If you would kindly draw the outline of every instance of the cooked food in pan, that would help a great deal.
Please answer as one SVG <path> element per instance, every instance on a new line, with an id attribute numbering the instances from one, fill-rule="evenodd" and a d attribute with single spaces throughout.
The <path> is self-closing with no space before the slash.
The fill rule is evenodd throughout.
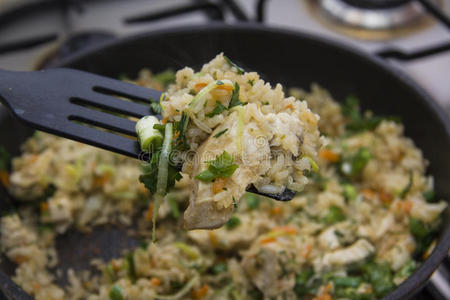
<path id="1" fill-rule="evenodd" d="M 316 157 L 321 144 L 318 126 L 319 117 L 308 109 L 306 102 L 291 96 L 286 98 L 280 83 L 273 88 L 263 81 L 256 72 L 246 72 L 235 64 L 223 54 L 219 54 L 196 74 L 193 69 L 187 67 L 177 72 L 176 79 L 160 102 L 163 120 L 161 125 L 154 116 L 147 116 L 138 123 L 137 130 L 143 150 L 152 149 L 156 157 L 153 165 L 149 167 L 148 175 L 142 179 L 150 189 L 156 190 L 160 182 L 167 182 L 160 175 L 169 175 L 168 186 L 174 185 L 174 167 L 161 163 L 164 159 L 168 160 L 169 153 L 162 143 L 163 138 L 174 140 L 174 148 L 183 163 L 183 172 L 192 177 L 192 184 L 189 205 L 184 215 L 186 229 L 208 229 L 220 227 L 230 219 L 236 206 L 248 186 L 252 184 L 261 192 L 269 194 L 281 194 L 286 188 L 296 191 L 302 191 L 308 180 L 305 173 L 317 170 Z M 165 172 L 157 172 L 160 165 L 172 169 Z M 168 126 L 173 127 L 168 135 L 164 131 Z"/>
<path id="2" fill-rule="evenodd" d="M 154 196 L 157 192 L 158 174 L 151 174 L 152 163 L 145 165 L 141 179 L 145 185 L 137 181 L 140 171 L 134 160 L 78 143 L 38 132 L 23 145 L 23 154 L 13 159 L 9 177 L 3 170 L 1 178 L 11 194 L 23 203 L 18 210 L 1 218 L 1 248 L 6 257 L 18 265 L 13 280 L 38 300 L 59 299 L 117 300 L 136 299 L 379 299 L 403 282 L 431 252 L 447 204 L 434 196 L 432 177 L 425 174 L 427 163 L 413 141 L 404 136 L 400 119 L 360 111 L 357 98 L 352 95 L 340 104 L 323 88 L 313 84 L 310 91 L 291 89 L 286 99 L 280 86 L 272 89 L 253 73 L 239 74 L 240 69 L 219 55 L 196 74 L 187 68 L 177 72 L 175 84 L 169 87 L 165 100 L 161 101 L 165 126 L 144 127 L 144 131 L 140 142 L 162 154 L 166 133 L 173 134 L 172 139 L 202 153 L 203 148 L 211 148 L 213 156 L 183 163 L 183 171 L 191 175 L 179 176 L 175 165 L 168 162 L 167 188 L 173 185 L 162 200 L 159 213 L 155 215 Z M 87 232 L 104 223 L 130 227 L 130 233 L 142 240 L 141 245 L 110 261 L 92 260 L 91 265 L 100 272 L 68 270 L 68 285 L 59 285 L 58 256 L 55 246 L 55 238 L 71 229 Z M 253 137 L 252 129 L 276 145 L 263 145 L 267 155 L 276 146 L 293 161 L 267 160 L 268 167 L 258 165 L 253 177 L 239 179 L 237 170 L 246 168 L 234 154 L 239 144 L 242 150 Z M 212 215 L 231 204 L 230 216 L 220 220 L 226 225 L 214 230 L 184 230 L 183 210 L 187 208 L 186 222 L 190 228 L 200 227 L 203 211 L 196 212 L 200 199 L 206 199 L 205 207 L 213 207 Z M 274 189 L 285 187 L 298 190 L 296 197 L 290 202 L 281 202 L 247 193 L 230 203 L 227 195 L 240 195 L 250 181 L 260 188 L 270 185 Z M 189 104 L 209 83 L 216 87 L 218 79 L 231 88 L 208 90 L 199 111 L 188 111 Z M 144 69 L 136 82 L 142 85 L 162 85 L 170 73 L 157 77 Z M 299 118 L 302 132 L 297 132 L 297 127 L 284 131 L 284 137 L 276 135 L 295 118 Z M 235 82 L 239 85 L 239 102 L 248 104 L 229 107 L 236 89 Z M 152 243 L 152 221 L 157 219 L 156 243 Z M 286 114 L 286 124 L 280 124 L 276 114 Z M 225 175 L 215 169 L 228 161 Z M 181 126 L 183 113 L 190 118 L 187 126 Z M 272 113 L 274 122 L 270 128 L 264 128 Z M 263 93 L 250 93 L 256 85 Z M 292 105 L 292 109 L 282 106 L 281 102 Z M 167 123 L 176 128 L 167 132 Z M 315 133 L 317 124 L 323 137 Z M 227 197 L 217 196 L 225 190 Z M 324 146 L 315 154 L 320 143 Z"/>

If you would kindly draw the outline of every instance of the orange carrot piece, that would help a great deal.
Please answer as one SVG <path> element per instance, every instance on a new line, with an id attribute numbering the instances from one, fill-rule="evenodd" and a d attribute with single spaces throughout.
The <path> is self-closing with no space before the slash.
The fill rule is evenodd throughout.
<path id="1" fill-rule="evenodd" d="M 285 109 L 294 109 L 293 104 L 291 103 L 287 105 L 286 104 Z"/>
<path id="2" fill-rule="evenodd" d="M 162 124 L 166 124 L 168 120 L 168 117 L 164 117 L 161 122 Z"/>
<path id="3" fill-rule="evenodd" d="M 393 198 L 393 196 L 392 195 L 388 193 L 383 191 L 384 190 L 378 190 L 378 196 L 380 201 L 385 204 L 390 204 L 392 202 Z"/>
<path id="4" fill-rule="evenodd" d="M 204 297 L 205 297 L 209 290 L 209 286 L 206 284 L 204 284 L 201 288 L 192 290 L 192 297 L 195 299 L 200 299 Z"/>
<path id="5" fill-rule="evenodd" d="M 173 139 L 175 139 L 179 137 L 180 133 L 180 131 L 176 131 L 174 135 L 173 134 Z"/>
<path id="6" fill-rule="evenodd" d="M 216 248 L 218 246 L 218 242 L 216 237 L 213 231 L 208 231 L 209 239 L 211 243 L 213 246 L 214 247 Z"/>
<path id="7" fill-rule="evenodd" d="M 46 202 L 41 202 L 40 205 L 40 211 L 43 213 L 48 211 L 49 207 L 48 203 Z"/>
<path id="8" fill-rule="evenodd" d="M 274 237 L 269 237 L 261 239 L 260 243 L 264 245 L 267 244 L 271 243 L 276 241 L 276 238 Z"/>
<path id="9" fill-rule="evenodd" d="M 282 214 L 283 211 L 281 207 L 277 206 L 276 206 L 272 208 L 270 212 L 273 215 L 278 215 Z"/>
<path id="10" fill-rule="evenodd" d="M 219 85 L 215 88 L 221 90 L 231 91 L 235 88 L 233 86 L 229 85 Z"/>
<path id="11" fill-rule="evenodd" d="M 326 149 L 321 149 L 319 153 L 319 157 L 329 162 L 333 163 L 338 162 L 340 158 L 339 154 L 336 153 L 330 150 Z"/>
<path id="12" fill-rule="evenodd" d="M 304 258 L 308 258 L 308 257 L 310 254 L 312 250 L 312 246 L 311 244 L 307 244 L 305 247 L 305 249 L 302 254 L 302 255 Z"/>
<path id="13" fill-rule="evenodd" d="M 150 281 L 152 285 L 156 286 L 160 286 L 162 282 L 161 279 L 160 279 L 156 277 L 152 277 Z"/>
<path id="14" fill-rule="evenodd" d="M 276 227 L 272 230 L 276 231 L 280 231 L 287 234 L 297 234 L 297 229 L 295 227 L 289 226 L 278 226 L 280 227 Z"/>
<path id="15" fill-rule="evenodd" d="M 9 173 L 5 171 L 1 170 L 3 171 L 0 171 L 0 180 L 2 184 L 5 188 L 8 188 L 10 183 L 9 177 Z"/>
<path id="16" fill-rule="evenodd" d="M 373 199 L 376 195 L 371 189 L 362 189 L 361 192 L 363 195 L 364 196 L 369 199 Z"/>
<path id="17" fill-rule="evenodd" d="M 225 186 L 226 182 L 226 179 L 224 178 L 217 178 L 214 182 L 212 186 L 212 190 L 214 194 L 216 194 L 222 191 Z"/>
<path id="18" fill-rule="evenodd" d="M 151 220 L 152 222 L 153 216 L 153 211 L 154 207 L 153 203 L 151 203 L 148 208 L 145 215 L 145 219 L 150 222 Z"/>
<path id="19" fill-rule="evenodd" d="M 194 85 L 194 89 L 198 92 L 199 91 L 203 88 L 207 86 L 207 83 L 198 83 Z"/>
<path id="20" fill-rule="evenodd" d="M 413 203 L 409 201 L 405 201 L 403 204 L 403 208 L 406 213 L 409 214 L 411 211 L 413 204 Z"/>

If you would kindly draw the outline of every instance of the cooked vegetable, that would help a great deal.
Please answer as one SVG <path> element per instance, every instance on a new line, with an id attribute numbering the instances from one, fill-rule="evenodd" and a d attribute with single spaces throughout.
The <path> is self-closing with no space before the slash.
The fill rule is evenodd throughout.
<path id="1" fill-rule="evenodd" d="M 344 197 L 348 200 L 355 200 L 358 194 L 357 190 L 356 189 L 353 185 L 349 184 L 344 184 L 343 187 L 343 193 Z"/>
<path id="2" fill-rule="evenodd" d="M 200 90 L 200 91 L 189 104 L 188 107 L 188 114 L 195 113 L 199 112 L 202 109 L 205 102 L 205 96 L 211 91 L 219 86 L 224 85 L 232 85 L 232 82 L 229 80 L 218 80 L 210 83 L 206 86 Z"/>
<path id="3" fill-rule="evenodd" d="M 129 277 L 132 282 L 135 282 L 136 278 L 136 272 L 134 258 L 133 252 L 129 252 L 125 257 L 127 264 L 126 263 L 127 272 Z"/>
<path id="4" fill-rule="evenodd" d="M 234 164 L 234 159 L 228 152 L 224 151 L 220 156 L 217 156 L 215 160 L 211 161 L 207 161 L 208 165 L 208 169 L 201 172 L 194 178 L 206 182 L 210 182 L 218 178 L 227 178 L 232 176 L 232 175 L 238 167 L 238 165 Z"/>
<path id="5" fill-rule="evenodd" d="M 237 227 L 241 224 L 241 220 L 238 217 L 234 216 L 230 218 L 225 225 L 226 229 L 231 230 Z"/>
<path id="6" fill-rule="evenodd" d="M 407 185 L 401 190 L 400 195 L 399 193 L 400 198 L 404 199 L 410 190 L 413 184 L 413 173 L 410 169 L 409 175 L 409 179 Z"/>
<path id="7" fill-rule="evenodd" d="M 373 116 L 369 117 L 365 116 L 364 117 L 360 115 L 359 100 L 354 96 L 348 96 L 345 103 L 341 106 L 341 110 L 344 116 L 348 117 L 348 123 L 346 124 L 346 128 L 349 133 L 357 133 L 363 131 L 376 129 L 380 123 L 384 120 L 389 120 L 397 122 L 399 121 L 399 117 L 385 116 Z"/>
<path id="8" fill-rule="evenodd" d="M 348 276 L 346 277 L 333 277 L 332 282 L 333 280 L 334 285 L 336 288 L 343 287 L 350 287 L 357 288 L 363 281 L 364 280 L 360 277 L 354 276 Z"/>
<path id="9" fill-rule="evenodd" d="M 152 102 L 150 104 L 151 107 L 153 112 L 156 114 L 161 114 L 163 109 L 162 108 L 161 104 L 151 99 Z"/>
<path id="10" fill-rule="evenodd" d="M 111 289 L 109 294 L 109 298 L 112 300 L 123 300 L 122 290 L 118 285 L 114 285 Z"/>
<path id="11" fill-rule="evenodd" d="M 227 63 L 231 66 L 235 68 L 236 68 L 238 74 L 240 75 L 244 73 L 245 71 L 245 70 L 237 65 L 233 62 L 226 56 L 224 54 L 224 58 Z"/>
<path id="12" fill-rule="evenodd" d="M 186 254 L 191 258 L 193 259 L 197 259 L 199 257 L 197 252 L 195 251 L 193 247 L 190 246 L 185 243 L 181 242 L 178 242 L 174 243 L 174 246 L 181 250 L 182 252 Z"/>
<path id="13" fill-rule="evenodd" d="M 139 120 L 136 124 L 136 131 L 138 138 L 142 151 L 151 152 L 161 146 L 163 139 L 163 135 L 156 129 L 154 127 L 155 124 L 160 124 L 158 119 L 153 116 L 145 116 Z"/>
<path id="14" fill-rule="evenodd" d="M 308 161 L 309 162 L 311 167 L 313 171 L 313 172 L 317 172 L 319 171 L 319 167 L 315 161 L 310 157 L 309 156 L 305 156 L 305 157 Z"/>
<path id="15" fill-rule="evenodd" d="M 313 270 L 309 268 L 304 270 L 303 270 L 296 276 L 294 290 L 295 294 L 300 298 L 304 297 L 309 291 L 308 283 L 314 274 Z"/>
<path id="16" fill-rule="evenodd" d="M 234 83 L 234 87 L 233 91 L 229 105 L 228 109 L 239 105 L 243 105 L 243 104 L 239 99 L 239 95 L 240 87 L 238 83 Z"/>
<path id="17" fill-rule="evenodd" d="M 429 190 L 425 192 L 424 191 L 423 195 L 426 201 L 430 203 L 436 202 L 435 201 L 435 194 L 434 190 Z"/>
<path id="18" fill-rule="evenodd" d="M 260 199 L 257 195 L 250 193 L 246 193 L 244 196 L 244 198 L 249 208 L 253 210 L 257 209 L 259 206 Z"/>
<path id="19" fill-rule="evenodd" d="M 175 300 L 182 299 L 182 297 L 186 295 L 193 287 L 193 286 L 197 284 L 199 280 L 199 275 L 195 275 L 190 281 L 186 283 L 187 284 L 176 293 L 172 295 L 156 295 L 157 300 L 158 299 L 165 300 Z"/>
<path id="20" fill-rule="evenodd" d="M 219 274 L 223 272 L 227 271 L 228 268 L 226 264 L 222 263 L 217 263 L 219 264 L 214 265 L 212 269 L 212 270 L 214 274 Z"/>
<path id="21" fill-rule="evenodd" d="M 344 158 L 340 165 L 340 172 L 345 176 L 351 178 L 358 176 L 372 157 L 368 149 L 362 147 L 352 156 Z"/>
<path id="22" fill-rule="evenodd" d="M 414 238 L 416 243 L 416 248 L 413 256 L 420 258 L 423 254 L 430 246 L 436 237 L 437 233 L 437 229 L 435 224 L 430 225 L 423 222 L 418 219 L 414 218 L 410 218 L 409 223 L 409 227 L 410 231 Z"/>
<path id="23" fill-rule="evenodd" d="M 171 209 L 172 215 L 174 218 L 178 218 L 180 215 L 180 213 L 177 201 L 176 200 L 172 195 L 168 194 L 167 199 L 168 202 Z"/>
<path id="24" fill-rule="evenodd" d="M 388 264 L 384 263 L 369 262 L 363 265 L 364 276 L 371 284 L 374 289 L 376 296 L 381 297 L 386 295 L 395 288 L 395 284 L 393 282 L 392 274 Z"/>
<path id="25" fill-rule="evenodd" d="M 409 260 L 402 268 L 395 273 L 395 278 L 404 279 L 410 276 L 417 268 L 418 267 L 416 262 L 413 260 Z"/>
<path id="26" fill-rule="evenodd" d="M 228 129 L 228 128 L 225 129 L 219 132 L 212 137 L 217 138 L 224 134 Z"/>
<path id="27" fill-rule="evenodd" d="M 346 217 L 341 208 L 336 206 L 330 206 L 328 212 L 325 216 L 324 215 L 323 222 L 328 225 L 336 223 L 342 221 L 346 219 Z"/>
<path id="28" fill-rule="evenodd" d="M 166 89 L 170 84 L 175 82 L 176 76 L 176 75 L 174 71 L 170 69 L 169 69 L 155 75 L 154 79 L 160 83 L 161 83 L 164 89 Z"/>
<path id="29" fill-rule="evenodd" d="M 215 108 L 209 113 L 205 115 L 210 118 L 216 115 L 220 114 L 227 109 L 221 102 L 218 101 L 217 100 Z"/>
<path id="30" fill-rule="evenodd" d="M 183 111 L 181 115 L 180 121 L 175 123 L 174 125 L 175 129 L 175 131 L 178 135 L 175 139 L 175 141 L 174 148 L 178 150 L 187 150 L 190 148 L 187 142 L 186 135 L 187 128 L 189 123 L 189 116 Z"/>

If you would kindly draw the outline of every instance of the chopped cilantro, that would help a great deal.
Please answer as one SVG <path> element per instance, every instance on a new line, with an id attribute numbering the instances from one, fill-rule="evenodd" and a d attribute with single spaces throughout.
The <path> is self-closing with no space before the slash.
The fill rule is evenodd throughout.
<path id="1" fill-rule="evenodd" d="M 250 193 L 246 193 L 244 196 L 248 207 L 252 210 L 258 209 L 260 200 L 259 197 L 257 195 Z"/>
<path id="2" fill-rule="evenodd" d="M 234 164 L 234 160 L 232 156 L 228 152 L 224 151 L 221 155 L 216 157 L 216 159 L 211 161 L 206 161 L 209 165 L 207 170 L 205 170 L 198 174 L 195 178 L 196 179 L 206 182 L 210 182 L 217 178 L 224 178 L 231 177 L 232 175 L 238 167 L 238 165 Z"/>
<path id="3" fill-rule="evenodd" d="M 241 224 L 241 220 L 238 217 L 232 216 L 227 222 L 225 225 L 225 226 L 227 230 L 231 230 L 237 227 Z"/>
<path id="4" fill-rule="evenodd" d="M 152 99 L 150 99 L 151 101 L 150 105 L 152 110 L 155 114 L 161 114 L 162 112 L 162 107 L 160 103 L 156 102 Z"/>
<path id="5" fill-rule="evenodd" d="M 269 105 L 270 104 L 267 100 L 264 104 L 265 105 Z"/>
<path id="6" fill-rule="evenodd" d="M 226 264 L 222 263 L 217 263 L 219 264 L 214 265 L 212 269 L 213 273 L 215 274 L 219 274 L 223 272 L 227 271 L 227 269 L 228 269 Z"/>
<path id="7" fill-rule="evenodd" d="M 340 207 L 336 206 L 330 206 L 328 212 L 324 217 L 323 220 L 324 223 L 329 225 L 342 221 L 346 219 L 346 217 L 344 213 Z"/>
<path id="8" fill-rule="evenodd" d="M 118 285 L 114 285 L 111 289 L 109 294 L 109 298 L 112 300 L 123 300 L 122 290 L 121 289 Z"/>
<path id="9" fill-rule="evenodd" d="M 186 136 L 186 132 L 189 122 L 189 116 L 183 111 L 181 115 L 181 117 L 180 121 L 175 123 L 174 128 L 175 128 L 175 132 L 179 132 L 179 136 L 175 139 L 175 143 L 174 148 L 178 150 L 187 150 L 190 148 L 187 142 Z"/>
<path id="10" fill-rule="evenodd" d="M 221 102 L 217 101 L 216 100 L 216 104 L 215 108 L 209 113 L 205 115 L 210 118 L 214 116 L 222 113 L 222 112 L 227 110 L 227 109 Z"/>
<path id="11" fill-rule="evenodd" d="M 229 109 L 235 106 L 242 105 L 244 104 L 239 100 L 239 95 L 240 87 L 238 83 L 234 83 L 234 87 L 231 99 L 229 105 L 228 109 Z"/>
<path id="12" fill-rule="evenodd" d="M 433 241 L 436 237 L 437 233 L 437 224 L 426 224 L 420 220 L 415 218 L 410 218 L 409 223 L 409 227 L 410 231 L 414 238 L 416 243 L 416 248 L 414 253 L 414 257 L 422 258 L 424 252 L 429 248 Z"/>
<path id="13" fill-rule="evenodd" d="M 410 190 L 413 184 L 413 173 L 411 169 L 409 172 L 409 179 L 407 185 L 401 190 L 400 195 L 399 193 L 400 198 L 404 199 Z"/>
<path id="14" fill-rule="evenodd" d="M 235 68 L 236 68 L 238 74 L 240 75 L 244 73 L 246 71 L 243 68 L 237 65 L 233 62 L 226 56 L 224 54 L 224 58 L 229 65 Z"/>
<path id="15" fill-rule="evenodd" d="M 426 201 L 430 203 L 434 202 L 435 198 L 435 194 L 434 190 L 429 190 L 424 192 L 423 191 L 423 195 Z"/>
<path id="16" fill-rule="evenodd" d="M 252 80 L 248 80 L 247 83 L 251 86 L 255 85 L 254 84 L 254 79 L 250 79 Z"/>
<path id="17" fill-rule="evenodd" d="M 224 134 L 228 129 L 228 128 L 225 129 L 219 132 L 212 137 L 217 138 Z"/>
<path id="18" fill-rule="evenodd" d="M 361 147 L 353 156 L 344 157 L 339 165 L 339 171 L 345 176 L 349 178 L 353 178 L 359 175 L 372 157 L 371 154 L 367 148 Z"/>

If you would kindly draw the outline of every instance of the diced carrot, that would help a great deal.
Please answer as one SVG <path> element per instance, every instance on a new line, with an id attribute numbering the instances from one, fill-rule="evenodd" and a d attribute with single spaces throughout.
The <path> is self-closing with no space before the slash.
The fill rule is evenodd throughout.
<path id="1" fill-rule="evenodd" d="M 9 188 L 8 187 L 10 183 L 9 177 L 9 173 L 3 170 L 1 171 L 0 172 L 0 180 L 2 184 L 5 188 Z"/>
<path id="2" fill-rule="evenodd" d="M 162 124 L 166 124 L 168 120 L 168 117 L 164 117 L 161 122 Z"/>
<path id="3" fill-rule="evenodd" d="M 276 206 L 272 208 L 270 212 L 273 215 L 278 215 L 282 214 L 283 211 L 281 207 L 277 206 Z"/>
<path id="4" fill-rule="evenodd" d="M 411 211 L 413 204 L 413 203 L 409 201 L 405 201 L 403 204 L 403 208 L 406 213 L 409 214 Z"/>
<path id="5" fill-rule="evenodd" d="M 330 294 L 323 294 L 318 296 L 314 298 L 312 299 L 314 300 L 332 300 L 332 298 Z"/>
<path id="6" fill-rule="evenodd" d="M 30 160 L 30 163 L 35 163 L 38 159 L 39 156 L 36 154 L 35 155 L 34 154 Z"/>
<path id="7" fill-rule="evenodd" d="M 264 245 L 267 244 L 271 243 L 276 241 L 276 238 L 274 237 L 269 237 L 261 239 L 260 243 Z"/>
<path id="8" fill-rule="evenodd" d="M 231 91 L 235 88 L 234 87 L 230 85 L 225 85 L 226 84 L 222 85 L 219 85 L 215 88 L 221 90 Z"/>
<path id="9" fill-rule="evenodd" d="M 47 202 L 41 202 L 40 205 L 40 210 L 43 214 L 43 212 L 47 212 L 49 208 L 49 206 Z"/>
<path id="10" fill-rule="evenodd" d="M 312 250 L 312 246 L 311 244 L 307 244 L 305 247 L 305 248 L 302 254 L 303 257 L 306 258 L 309 256 Z"/>
<path id="11" fill-rule="evenodd" d="M 374 199 L 376 195 L 371 189 L 362 189 L 361 192 L 363 195 L 365 197 L 369 199 Z"/>
<path id="12" fill-rule="evenodd" d="M 380 201 L 385 204 L 390 204 L 392 202 L 393 198 L 393 196 L 389 193 L 383 191 L 384 190 L 380 190 L 382 189 L 378 190 L 378 196 Z"/>
<path id="13" fill-rule="evenodd" d="M 214 182 L 212 186 L 212 190 L 214 194 L 216 194 L 222 191 L 225 186 L 226 182 L 226 179 L 224 178 L 217 178 Z"/>
<path id="14" fill-rule="evenodd" d="M 108 173 L 102 174 L 104 175 L 94 177 L 93 181 L 93 185 L 96 187 L 101 187 L 105 185 L 110 179 L 110 174 Z"/>
<path id="15" fill-rule="evenodd" d="M 175 139 L 179 137 L 180 133 L 180 131 L 176 131 L 173 137 L 173 139 Z"/>
<path id="16" fill-rule="evenodd" d="M 403 208 L 403 206 L 402 202 L 398 202 L 397 201 L 396 206 L 397 211 L 401 212 Z"/>
<path id="17" fill-rule="evenodd" d="M 291 103 L 287 105 L 286 104 L 285 109 L 294 109 L 293 104 Z"/>
<path id="18" fill-rule="evenodd" d="M 319 157 L 323 159 L 333 163 L 338 162 L 340 158 L 339 154 L 336 153 L 330 150 L 326 149 L 321 149 L 319 153 Z"/>
<path id="19" fill-rule="evenodd" d="M 34 283 L 33 286 L 34 291 L 35 290 L 39 290 L 41 287 L 39 283 Z"/>
<path id="20" fill-rule="evenodd" d="M 160 279 L 156 277 L 152 277 L 150 281 L 152 285 L 156 286 L 160 286 L 162 282 L 161 279 Z"/>
<path id="21" fill-rule="evenodd" d="M 207 86 L 207 83 L 198 83 L 194 85 L 194 89 L 198 92 L 199 91 L 206 86 Z"/>
<path id="22" fill-rule="evenodd" d="M 201 298 L 205 297 L 209 290 L 209 286 L 206 284 L 204 284 L 201 288 L 197 289 L 193 289 L 191 294 L 194 299 L 201 299 Z"/>
<path id="23" fill-rule="evenodd" d="M 145 215 L 145 219 L 150 222 L 151 220 L 152 222 L 153 216 L 153 211 L 154 207 L 153 203 L 151 203 L 148 208 Z"/>
<path id="24" fill-rule="evenodd" d="M 214 232 L 212 231 L 208 231 L 209 239 L 212 245 L 212 246 L 216 248 L 218 246 L 218 242 Z"/>
<path id="25" fill-rule="evenodd" d="M 13 260 L 16 264 L 20 264 L 28 260 L 25 256 L 19 255 L 15 257 L 14 256 Z"/>
<path id="26" fill-rule="evenodd" d="M 287 234 L 297 234 L 297 229 L 295 227 L 289 226 L 279 226 L 281 227 L 276 227 L 272 230 L 275 231 L 280 231 Z"/>
<path id="27" fill-rule="evenodd" d="M 117 272 L 120 270 L 120 266 L 113 260 L 111 261 L 111 265 L 114 271 Z"/>

